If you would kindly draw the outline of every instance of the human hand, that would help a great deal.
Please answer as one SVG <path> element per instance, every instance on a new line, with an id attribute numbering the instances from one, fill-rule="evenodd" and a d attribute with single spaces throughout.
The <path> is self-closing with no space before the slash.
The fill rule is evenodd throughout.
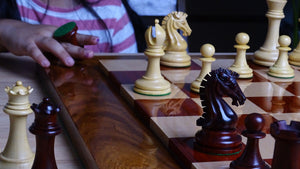
<path id="1" fill-rule="evenodd" d="M 0 45 L 10 52 L 16 55 L 27 55 L 31 57 L 38 63 L 43 67 L 49 67 L 50 63 L 43 53 L 44 52 L 49 52 L 51 53 L 62 61 L 64 65 L 69 66 L 74 66 L 74 58 L 80 58 L 80 59 L 93 57 L 93 51 L 77 46 L 71 44 L 66 42 L 60 43 L 52 37 L 53 34 L 57 27 L 48 25 L 34 25 L 25 23 L 20 21 L 4 19 L 5 20 L 0 20 Z M 80 45 L 96 45 L 99 41 L 98 37 L 87 35 L 77 34 L 77 40 Z"/>

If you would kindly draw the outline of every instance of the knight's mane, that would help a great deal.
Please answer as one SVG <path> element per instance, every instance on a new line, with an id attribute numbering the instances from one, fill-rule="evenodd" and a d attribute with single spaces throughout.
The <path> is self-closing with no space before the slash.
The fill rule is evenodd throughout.
<path id="1" fill-rule="evenodd" d="M 207 112 L 208 112 L 208 106 L 205 106 L 209 104 L 208 99 L 207 97 L 206 99 L 206 92 L 205 92 L 207 88 L 207 86 L 208 86 L 215 75 L 215 71 L 213 71 L 209 73 L 203 78 L 203 80 L 201 81 L 199 93 L 201 101 L 202 107 L 204 113 Z"/>
<path id="2" fill-rule="evenodd" d="M 165 31 L 166 29 L 168 20 L 170 19 L 174 12 L 170 13 L 163 18 L 162 23 L 162 27 Z"/>

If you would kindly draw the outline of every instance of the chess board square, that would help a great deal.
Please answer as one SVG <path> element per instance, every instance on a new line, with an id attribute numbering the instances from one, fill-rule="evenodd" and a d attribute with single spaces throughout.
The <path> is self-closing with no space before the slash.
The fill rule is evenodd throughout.
<path id="1" fill-rule="evenodd" d="M 112 71 L 145 71 L 147 67 L 147 60 L 145 59 L 102 59 L 98 61 L 102 64 L 101 65 L 109 72 Z"/>
<path id="2" fill-rule="evenodd" d="M 287 83 L 289 84 L 284 85 L 286 84 L 282 84 L 282 85 L 287 86 L 286 89 L 288 91 L 297 96 L 300 96 L 300 82 L 293 82 L 291 85 L 288 81 Z M 280 83 L 276 83 L 276 84 L 280 85 Z"/>
<path id="3" fill-rule="evenodd" d="M 267 74 L 269 70 L 268 68 L 265 69 L 253 70 L 257 73 L 270 81 L 275 82 L 300 82 L 300 71 L 296 70 L 294 71 L 295 73 L 295 77 L 290 79 L 278 78 L 270 76 Z"/>
<path id="4" fill-rule="evenodd" d="M 179 83 L 177 84 L 184 83 L 191 83 L 199 76 L 200 72 L 200 70 L 193 70 L 179 69 L 175 69 L 177 70 L 172 70 L 162 71 L 162 73 L 166 79 L 173 83 Z"/>
<path id="5" fill-rule="evenodd" d="M 295 113 L 299 113 L 300 111 L 300 110 L 298 107 L 300 100 L 300 98 L 295 96 L 275 96 L 271 97 L 249 97 L 248 99 L 252 101 L 253 103 L 261 108 L 266 112 L 271 113 L 290 113 L 294 112 Z"/>
<path id="6" fill-rule="evenodd" d="M 202 127 L 196 126 L 196 120 L 201 116 L 175 116 L 173 117 L 151 117 L 150 128 L 161 138 L 164 145 L 168 146 L 170 137 L 171 138 L 184 137 L 194 137 L 195 133 Z"/>
<path id="7" fill-rule="evenodd" d="M 132 105 L 134 105 L 134 100 L 140 100 L 138 99 L 149 100 L 157 100 L 174 99 L 185 99 L 189 97 L 183 92 L 175 85 L 171 84 L 171 92 L 169 95 L 163 96 L 148 96 L 139 94 L 133 91 L 134 85 L 135 84 L 122 84 L 121 87 L 121 95 L 123 95 L 128 102 Z"/>
<path id="8" fill-rule="evenodd" d="M 109 76 L 113 82 L 113 84 L 117 84 L 118 88 L 121 84 L 134 84 L 137 79 L 138 79 L 137 77 L 141 78 L 145 73 L 145 71 L 114 71 L 112 72 L 108 72 Z"/>
<path id="9" fill-rule="evenodd" d="M 166 66 L 161 65 L 161 69 L 162 71 L 169 70 L 176 70 L 174 69 L 179 70 L 200 70 L 201 68 L 201 67 L 198 63 L 193 61 L 192 59 L 191 61 L 191 65 L 188 67 L 177 67 L 177 68 Z"/>
<path id="10" fill-rule="evenodd" d="M 228 97 L 224 97 L 223 99 L 227 102 L 227 104 L 231 106 L 231 107 L 235 112 L 237 114 L 249 114 L 254 112 L 264 114 L 262 113 L 267 113 L 264 110 L 257 106 L 252 102 L 248 99 L 246 99 L 245 103 L 242 105 L 236 106 L 232 105 L 232 99 Z"/>
<path id="11" fill-rule="evenodd" d="M 143 100 L 141 99 L 135 100 L 135 107 L 141 111 L 146 112 L 148 117 L 160 117 L 167 116 L 165 117 L 174 116 L 194 116 L 194 115 L 198 116 L 202 115 L 203 112 L 201 107 L 192 100 L 190 99 L 182 99 L 178 98 L 180 99 L 174 99 L 154 100 Z"/>
<path id="12" fill-rule="evenodd" d="M 290 124 L 291 121 L 300 121 L 300 113 L 279 113 L 275 114 L 272 114 L 272 117 L 273 115 L 276 119 L 281 120 L 285 120 L 287 124 Z"/>
<path id="13" fill-rule="evenodd" d="M 274 83 L 268 82 L 253 82 L 248 85 L 243 87 L 244 93 L 244 94 L 247 98 L 250 97 L 263 97 L 280 96 L 293 96 L 293 94 L 285 90 L 285 89 Z"/>

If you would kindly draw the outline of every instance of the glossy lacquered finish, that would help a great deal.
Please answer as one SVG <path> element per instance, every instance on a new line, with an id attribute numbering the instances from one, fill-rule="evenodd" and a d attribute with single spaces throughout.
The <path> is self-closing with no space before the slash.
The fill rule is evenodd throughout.
<path id="1" fill-rule="evenodd" d="M 54 65 L 49 69 L 46 70 L 46 79 L 50 79 L 50 83 L 55 90 L 49 92 L 52 94 L 57 93 L 59 97 L 57 100 L 63 111 L 60 115 L 67 130 L 86 168 L 118 168 L 122 169 L 131 168 L 170 168 L 174 169 L 179 168 L 177 164 L 168 152 L 153 134 L 134 114 L 130 106 L 123 101 L 120 95 L 109 79 L 108 81 L 99 68 L 99 62 L 97 58 L 96 59 L 81 61 L 71 68 L 64 67 L 60 65 Z"/>

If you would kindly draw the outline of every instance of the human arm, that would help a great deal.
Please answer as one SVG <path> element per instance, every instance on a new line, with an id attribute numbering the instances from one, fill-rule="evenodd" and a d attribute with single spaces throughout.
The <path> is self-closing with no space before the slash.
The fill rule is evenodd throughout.
<path id="1" fill-rule="evenodd" d="M 43 53 L 44 52 L 49 52 L 61 60 L 66 66 L 70 66 L 74 65 L 74 58 L 89 58 L 93 57 L 93 52 L 78 46 L 75 46 L 69 43 L 60 43 L 52 37 L 53 33 L 58 27 L 47 25 L 34 25 L 25 23 L 20 21 L 7 19 L 0 19 L 0 51 L 8 51 L 16 55 L 26 55 L 31 57 L 38 63 L 43 67 L 49 67 L 50 63 Z M 93 45 L 97 44 L 99 40 L 98 37 L 86 35 L 78 34 L 76 35 L 79 45 Z"/>

